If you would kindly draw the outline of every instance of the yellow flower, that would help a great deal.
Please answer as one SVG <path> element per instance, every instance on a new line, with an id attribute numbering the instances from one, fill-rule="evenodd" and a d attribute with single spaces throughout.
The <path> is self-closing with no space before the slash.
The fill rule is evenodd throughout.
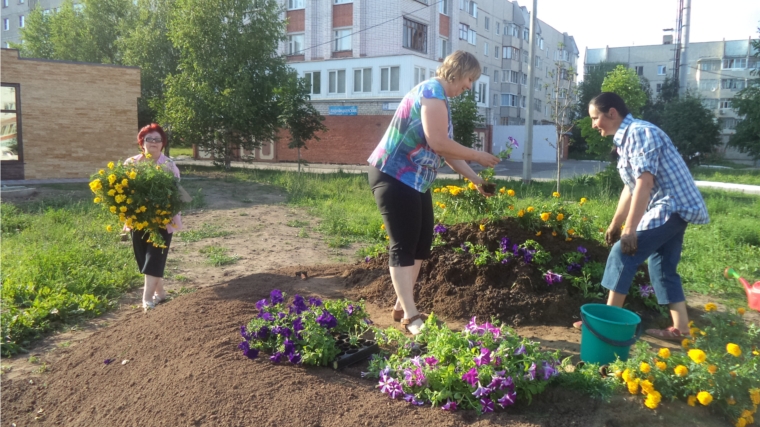
<path id="1" fill-rule="evenodd" d="M 130 204 L 134 201 L 130 198 L 127 198 L 126 201 L 127 204 Z"/>
<path id="2" fill-rule="evenodd" d="M 633 395 L 634 394 L 638 394 L 639 390 L 639 379 L 633 379 L 633 380 L 626 383 L 629 393 Z"/>
<path id="3" fill-rule="evenodd" d="M 559 198 L 560 197 L 560 193 L 555 191 L 555 192 L 552 193 L 552 196 L 556 198 Z"/>
<path id="4" fill-rule="evenodd" d="M 106 228 L 107 231 L 110 232 L 112 231 L 112 226 L 110 225 L 109 224 Z"/>
<path id="5" fill-rule="evenodd" d="M 580 205 L 582 205 L 586 203 L 588 201 L 587 198 L 583 197 L 585 198 L 581 198 L 580 201 Z"/>
<path id="6" fill-rule="evenodd" d="M 470 190 L 476 190 L 477 188 L 477 186 L 471 182 L 469 182 L 467 186 Z"/>
<path id="7" fill-rule="evenodd" d="M 101 175 L 105 175 L 105 171 L 102 169 L 101 169 L 97 172 Z"/>
<path id="8" fill-rule="evenodd" d="M 662 348 L 658 351 L 658 355 L 660 358 L 667 359 L 671 356 L 670 351 L 668 348 Z"/>
<path id="9" fill-rule="evenodd" d="M 137 172 L 133 170 L 128 173 L 129 178 L 131 179 L 135 179 L 137 175 Z"/>
<path id="10" fill-rule="evenodd" d="M 746 311 L 745 308 L 741 307 L 737 309 L 738 314 L 743 316 L 744 315 Z"/>
<path id="11" fill-rule="evenodd" d="M 715 374 L 716 371 L 717 373 L 718 367 L 715 365 L 709 365 L 707 369 L 710 374 Z"/>
<path id="12" fill-rule="evenodd" d="M 541 236 L 542 232 L 540 231 L 539 230 L 536 234 L 536 236 Z"/>
<path id="13" fill-rule="evenodd" d="M 645 401 L 645 406 L 646 406 L 651 409 L 656 409 L 658 406 L 661 400 L 661 395 L 658 391 L 654 390 L 652 390 L 648 395 L 646 400 Z"/>
<path id="14" fill-rule="evenodd" d="M 745 419 L 743 418 L 739 418 L 734 425 L 736 427 L 746 427 L 747 423 Z"/>
<path id="15" fill-rule="evenodd" d="M 386 228 L 384 224 L 383 224 L 380 226 L 381 230 L 385 230 Z"/>
<path id="16" fill-rule="evenodd" d="M 747 409 L 746 409 L 744 410 L 743 410 L 741 415 L 739 415 L 743 418 L 746 418 L 752 415 L 754 412 Z"/>
<path id="17" fill-rule="evenodd" d="M 127 207 L 125 206 L 121 206 L 119 209 L 119 211 L 123 213 L 127 211 Z"/>
<path id="18" fill-rule="evenodd" d="M 485 224 L 480 224 L 479 228 L 480 228 L 481 231 L 485 231 L 486 229 L 486 228 Z"/>
<path id="19" fill-rule="evenodd" d="M 562 221 L 564 218 L 564 214 L 560 213 L 556 216 L 557 221 Z"/>
<path id="20" fill-rule="evenodd" d="M 514 206 L 513 205 L 509 205 L 508 208 L 510 210 L 514 210 Z"/>
<path id="21" fill-rule="evenodd" d="M 108 195 L 113 197 L 114 195 L 115 197 L 116 191 L 117 190 L 112 189 L 107 192 Z"/>
<path id="22" fill-rule="evenodd" d="M 145 155 L 145 157 L 149 159 L 153 157 L 152 156 L 151 154 L 146 152 Z"/>
<path id="23" fill-rule="evenodd" d="M 705 352 L 699 349 L 692 349 L 688 351 L 688 355 L 690 359 L 694 361 L 695 363 L 699 364 L 703 363 L 706 359 L 706 355 Z"/>
<path id="24" fill-rule="evenodd" d="M 695 395 L 689 395 L 687 399 L 687 404 L 690 406 L 694 407 L 697 399 Z"/>
<path id="25" fill-rule="evenodd" d="M 436 188 L 432 191 L 435 193 L 440 193 L 441 189 L 440 188 Z"/>
<path id="26" fill-rule="evenodd" d="M 629 370 L 631 369 L 625 369 L 622 374 L 622 377 L 625 382 L 629 382 L 634 380 L 636 377 L 634 373 Z"/>
<path id="27" fill-rule="evenodd" d="M 689 332 L 691 337 L 696 337 L 698 333 L 699 334 L 700 331 L 699 328 L 693 327 L 695 328 L 690 328 Z"/>
<path id="28" fill-rule="evenodd" d="M 660 371 L 663 371 L 667 369 L 667 364 L 664 362 L 659 361 L 655 363 L 657 367 Z"/>
<path id="29" fill-rule="evenodd" d="M 688 349 L 691 343 L 692 342 L 688 339 L 684 339 L 681 344 L 684 349 Z"/>
<path id="30" fill-rule="evenodd" d="M 525 212 L 522 208 L 521 210 L 519 210 L 517 215 L 519 216 L 517 217 L 524 217 L 525 213 Z"/>
<path id="31" fill-rule="evenodd" d="M 122 178 L 121 185 L 124 187 L 128 187 L 128 179 L 124 178 L 123 180 Z"/>
<path id="32" fill-rule="evenodd" d="M 674 370 L 675 374 L 680 377 L 684 377 L 689 374 L 688 373 L 689 371 L 687 367 L 683 365 L 679 365 L 674 368 Z"/>
<path id="33" fill-rule="evenodd" d="M 706 304 L 705 304 L 704 308 L 706 312 L 716 311 L 717 309 L 717 308 L 716 304 L 712 303 L 708 303 Z"/>
<path id="34" fill-rule="evenodd" d="M 713 397 L 710 393 L 705 391 L 702 391 L 697 394 L 697 399 L 701 404 L 705 406 L 709 405 L 712 401 Z"/>
<path id="35" fill-rule="evenodd" d="M 750 397 L 754 405 L 760 405 L 760 389 L 756 388 L 749 390 Z"/>
<path id="36" fill-rule="evenodd" d="M 446 187 L 441 187 L 441 193 L 445 193 L 449 192 L 449 189 Z"/>
<path id="37" fill-rule="evenodd" d="M 107 178 L 109 182 L 109 184 L 113 184 L 115 182 L 117 178 L 114 174 L 110 174 Z"/>
<path id="38" fill-rule="evenodd" d="M 741 356 L 742 352 L 740 347 L 737 345 L 732 343 L 728 343 L 730 344 L 727 344 L 726 349 L 727 353 L 728 353 L 736 357 L 737 357 Z"/>
<path id="39" fill-rule="evenodd" d="M 535 208 L 531 206 L 530 205 L 527 209 L 527 212 L 530 213 L 534 212 Z"/>
<path id="40" fill-rule="evenodd" d="M 726 398 L 726 403 L 731 406 L 736 405 L 736 400 L 732 397 L 728 397 L 730 398 Z"/>
<path id="41" fill-rule="evenodd" d="M 114 206 L 112 206 L 109 208 L 110 212 L 115 213 L 116 213 L 116 207 Z"/>
<path id="42" fill-rule="evenodd" d="M 121 193 L 120 194 L 124 192 L 123 188 L 124 187 L 120 185 L 122 184 L 116 184 L 114 187 L 117 193 Z"/>
<path id="43" fill-rule="evenodd" d="M 506 189 L 503 187 L 499 189 L 499 193 L 501 194 L 505 194 L 506 193 Z"/>
<path id="44" fill-rule="evenodd" d="M 553 234 L 551 235 L 556 237 L 557 235 L 557 233 L 558 232 L 554 231 L 551 233 Z"/>
<path id="45" fill-rule="evenodd" d="M 114 162 L 109 162 L 107 165 L 107 166 L 109 169 L 113 169 L 114 167 Z"/>
<path id="46" fill-rule="evenodd" d="M 642 392 L 642 394 L 648 394 L 654 391 L 654 387 L 652 382 L 648 380 L 641 380 L 639 384 L 641 388 Z"/>
<path id="47" fill-rule="evenodd" d="M 575 234 L 575 230 L 571 228 L 571 229 L 566 230 L 568 231 L 566 232 L 571 236 Z"/>
<path id="48" fill-rule="evenodd" d="M 389 240 L 389 236 L 386 235 L 385 238 L 387 240 Z"/>
<path id="49" fill-rule="evenodd" d="M 548 221 L 550 218 L 550 213 L 546 212 L 545 212 L 541 214 L 540 217 L 543 221 Z"/>
<path id="50" fill-rule="evenodd" d="M 508 196 L 513 197 L 515 196 L 515 191 L 511 189 L 510 188 L 507 192 Z"/>
<path id="51" fill-rule="evenodd" d="M 95 192 L 101 189 L 102 189 L 102 185 L 99 179 L 93 180 L 95 181 L 90 182 L 89 186 L 93 192 Z"/>
<path id="52" fill-rule="evenodd" d="M 438 206 L 442 209 L 446 209 L 446 205 L 442 203 Z"/>
<path id="53" fill-rule="evenodd" d="M 643 361 L 640 365 L 639 370 L 644 373 L 648 373 L 651 371 L 651 367 L 648 363 L 644 362 Z"/>
<path id="54" fill-rule="evenodd" d="M 97 198 L 94 198 L 94 203 L 99 203 L 103 200 L 99 197 L 95 197 Z"/>
<path id="55" fill-rule="evenodd" d="M 572 241 L 572 238 L 568 237 L 564 240 L 568 242 Z"/>

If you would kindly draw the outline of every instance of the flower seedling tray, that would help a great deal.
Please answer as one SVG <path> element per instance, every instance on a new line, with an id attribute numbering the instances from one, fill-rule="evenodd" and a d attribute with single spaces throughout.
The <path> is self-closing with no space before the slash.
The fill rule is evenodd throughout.
<path id="1" fill-rule="evenodd" d="M 336 338 L 337 344 L 341 351 L 336 357 L 332 364 L 333 369 L 339 370 L 358 362 L 368 358 L 373 354 L 378 353 L 380 350 L 379 345 L 373 340 L 359 339 L 356 345 L 351 345 L 345 337 L 341 336 Z"/>

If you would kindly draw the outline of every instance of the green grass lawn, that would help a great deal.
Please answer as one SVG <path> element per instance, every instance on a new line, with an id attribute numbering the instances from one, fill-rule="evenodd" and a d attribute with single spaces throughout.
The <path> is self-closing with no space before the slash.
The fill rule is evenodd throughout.
<path id="1" fill-rule="evenodd" d="M 696 168 L 691 172 L 695 180 L 731 183 L 753 185 L 760 185 L 760 169 L 725 169 L 703 168 Z"/>
<path id="2" fill-rule="evenodd" d="M 170 147 L 170 153 L 171 157 L 175 158 L 179 156 L 185 156 L 192 157 L 193 153 L 193 151 L 192 147 Z"/>

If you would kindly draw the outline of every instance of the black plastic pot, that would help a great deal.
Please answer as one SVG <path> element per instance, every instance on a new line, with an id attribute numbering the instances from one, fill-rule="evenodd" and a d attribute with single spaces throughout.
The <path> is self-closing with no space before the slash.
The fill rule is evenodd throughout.
<path id="1" fill-rule="evenodd" d="M 353 364 L 368 358 L 373 354 L 377 353 L 381 350 L 376 342 L 368 340 L 363 340 L 365 341 L 364 345 L 355 346 L 351 346 L 346 350 L 341 349 L 341 353 L 336 357 L 332 364 L 332 367 L 337 370 L 342 369 Z"/>

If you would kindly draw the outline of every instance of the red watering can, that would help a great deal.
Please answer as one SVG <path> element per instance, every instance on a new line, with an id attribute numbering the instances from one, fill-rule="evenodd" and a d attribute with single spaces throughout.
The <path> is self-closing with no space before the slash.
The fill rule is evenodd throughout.
<path id="1" fill-rule="evenodd" d="M 740 277 L 738 273 L 734 269 L 727 267 L 724 272 L 724 276 L 728 279 L 735 278 L 733 279 L 738 279 L 740 283 L 744 286 L 747 296 L 748 300 L 748 304 L 750 308 L 755 310 L 760 311 L 760 281 L 756 282 L 752 285 L 745 279 Z"/>

